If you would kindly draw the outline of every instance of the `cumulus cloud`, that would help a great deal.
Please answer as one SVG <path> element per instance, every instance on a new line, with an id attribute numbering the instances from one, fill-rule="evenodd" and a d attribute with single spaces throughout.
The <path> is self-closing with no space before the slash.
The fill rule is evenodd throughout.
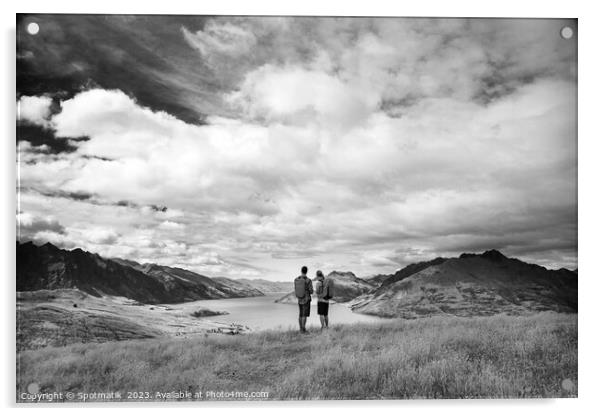
<path id="1" fill-rule="evenodd" d="M 86 228 L 83 233 L 86 239 L 91 243 L 100 245 L 109 244 L 114 244 L 117 240 L 119 236 L 113 229 L 109 229 L 101 227 L 92 227 L 90 228 Z"/>
<path id="2" fill-rule="evenodd" d="M 310 122 L 335 123 L 347 127 L 363 122 L 377 107 L 381 97 L 373 91 L 364 91 L 356 85 L 345 83 L 340 78 L 321 71 L 310 70 L 294 67 L 278 67 L 266 65 L 248 74 L 238 91 L 230 96 L 229 100 L 234 104 L 239 106 L 252 117 L 298 124 Z"/>
<path id="3" fill-rule="evenodd" d="M 18 102 L 18 119 L 41 126 L 48 126 L 48 118 L 51 113 L 52 98 L 45 96 L 21 96 Z"/>
<path id="4" fill-rule="evenodd" d="M 52 232 L 58 234 L 64 234 L 65 230 L 65 227 L 52 217 L 45 217 L 33 215 L 29 213 L 21 212 L 18 213 L 16 218 L 19 235 L 24 237 L 33 236 L 42 231 Z"/>
<path id="5" fill-rule="evenodd" d="M 200 31 L 181 28 L 183 38 L 220 74 L 224 111 L 208 116 L 204 125 L 189 124 L 165 112 L 153 110 L 120 90 L 90 89 L 63 100 L 58 113 L 41 117 L 59 138 L 87 136 L 85 141 L 72 142 L 72 153 L 48 154 L 25 144 L 21 149 L 21 182 L 28 195 L 23 204 L 34 213 L 50 213 L 67 225 L 68 238 L 108 255 L 160 261 L 208 273 L 260 275 L 280 278 L 302 260 L 317 266 L 352 270 L 361 275 L 394 270 L 397 266 L 438 256 L 495 248 L 554 266 L 576 261 L 576 117 L 575 46 L 555 35 L 560 21 L 514 21 L 371 19 L 218 19 L 208 21 Z M 57 198 L 41 197 L 52 193 L 94 195 L 96 199 L 56 203 Z"/>

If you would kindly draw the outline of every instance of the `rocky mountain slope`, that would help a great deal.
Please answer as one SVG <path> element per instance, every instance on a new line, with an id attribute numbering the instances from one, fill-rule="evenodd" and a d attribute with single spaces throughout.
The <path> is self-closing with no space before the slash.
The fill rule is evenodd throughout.
<path id="1" fill-rule="evenodd" d="M 173 291 L 174 289 L 182 287 L 189 291 L 189 300 L 227 298 L 238 297 L 246 297 L 263 296 L 263 293 L 252 287 L 240 284 L 233 279 L 217 278 L 210 278 L 188 270 L 180 268 L 159 265 L 151 263 L 139 264 L 128 259 L 127 263 L 132 267 L 160 281 L 164 282 L 167 290 Z M 112 259 L 117 262 L 121 262 L 123 260 L 117 259 Z"/>
<path id="2" fill-rule="evenodd" d="M 385 274 L 376 274 L 378 275 L 373 275 L 365 277 L 362 277 L 362 281 L 363 280 L 376 287 L 380 286 L 384 281 L 385 280 L 392 276 L 391 275 Z"/>
<path id="3" fill-rule="evenodd" d="M 259 295 L 256 290 L 250 291 L 228 286 L 196 273 L 187 270 L 152 264 L 139 264 L 130 260 L 108 259 L 78 248 L 70 251 L 60 249 L 49 243 L 39 246 L 30 242 L 22 244 L 18 242 L 16 248 L 17 272 L 17 291 L 26 291 L 76 288 L 93 296 L 108 295 L 125 297 L 145 303 L 173 303 L 207 299 L 253 296 Z"/>
<path id="4" fill-rule="evenodd" d="M 373 292 L 359 297 L 353 301 L 352 309 L 357 312 L 381 316 L 411 318 L 438 315 L 475 316 L 493 315 L 498 313 L 521 314 L 549 310 L 560 312 L 577 312 L 577 274 L 566 269 L 550 270 L 540 266 L 523 262 L 517 259 L 508 258 L 496 250 L 491 250 L 480 254 L 463 254 L 459 258 L 441 259 L 411 265 L 394 274 Z"/>
<path id="5" fill-rule="evenodd" d="M 438 265 L 449 259 L 446 258 L 438 257 L 433 260 L 415 263 L 409 265 L 399 270 L 393 274 L 383 279 L 381 285 L 390 285 L 411 275 L 432 266 Z"/>
<path id="6" fill-rule="evenodd" d="M 263 292 L 257 289 L 244 281 L 237 279 L 232 279 L 224 277 L 216 277 L 211 279 L 212 280 L 223 285 L 228 287 L 248 294 L 248 296 L 263 296 L 264 294 Z"/>
<path id="7" fill-rule="evenodd" d="M 333 288 L 333 299 L 337 302 L 346 302 L 370 291 L 375 287 L 361 278 L 356 277 L 354 273 L 350 272 L 345 272 L 333 271 L 325 277 L 330 280 Z"/>

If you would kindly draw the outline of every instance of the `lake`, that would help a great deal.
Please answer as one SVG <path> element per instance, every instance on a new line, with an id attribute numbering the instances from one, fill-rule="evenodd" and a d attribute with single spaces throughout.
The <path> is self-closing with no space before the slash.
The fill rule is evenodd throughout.
<path id="1" fill-rule="evenodd" d="M 227 324 L 234 323 L 246 325 L 255 331 L 270 329 L 298 329 L 298 304 L 274 303 L 287 293 L 278 293 L 257 297 L 224 299 L 214 300 L 204 300 L 169 306 L 188 314 L 200 308 L 205 308 L 215 311 L 227 311 L 228 315 L 199 318 L 215 322 L 222 322 Z M 343 323 L 348 324 L 362 322 L 377 322 L 384 321 L 388 319 L 354 313 L 347 307 L 341 304 L 331 304 L 329 310 L 329 321 L 330 325 Z M 320 327 L 320 323 L 315 300 L 312 300 L 311 313 L 307 323 L 308 329 Z"/>

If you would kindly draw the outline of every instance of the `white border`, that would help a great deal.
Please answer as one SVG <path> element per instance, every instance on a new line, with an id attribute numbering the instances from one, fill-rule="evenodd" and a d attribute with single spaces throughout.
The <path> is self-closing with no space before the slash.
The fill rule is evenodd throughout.
<path id="1" fill-rule="evenodd" d="M 600 405 L 596 402 L 601 371 L 600 312 L 599 307 L 602 290 L 600 269 L 601 251 L 602 179 L 599 124 L 601 91 L 600 86 L 600 27 L 602 22 L 593 2 L 565 1 L 532 2 L 508 0 L 493 3 L 481 1 L 422 1 L 401 2 L 374 0 L 331 2 L 324 0 L 307 0 L 295 2 L 254 0 L 250 1 L 217 0 L 212 2 L 171 0 L 163 2 L 108 0 L 98 2 L 25 0 L 18 2 L 3 2 L 0 17 L 3 26 L 2 83 L 4 92 L 0 111 L 5 133 L 3 139 L 2 195 L 3 199 L 1 262 L 3 267 L 2 316 L 6 331 L 2 338 L 3 376 L 0 391 L 3 406 L 11 406 L 14 401 L 15 379 L 14 341 L 15 201 L 15 13 L 126 13 L 149 14 L 204 14 L 327 15 L 502 17 L 579 17 L 579 271 L 580 279 L 579 302 L 579 399 L 506 401 L 500 400 L 457 401 L 341 402 L 261 403 L 214 403 L 196 407 L 178 407 L 177 412 L 204 414 L 215 411 L 251 414 L 300 414 L 343 411 L 351 415 L 364 415 L 374 406 L 378 412 L 459 415 L 505 415 L 509 413 L 559 415 L 590 413 Z M 81 407 L 69 408 L 49 407 L 41 408 L 28 406 L 18 411 L 60 414 L 82 412 Z M 97 406 L 83 410 L 92 414 L 120 411 L 139 406 L 130 404 L 122 410 Z M 165 414 L 166 406 L 154 405 L 141 410 L 153 414 Z"/>
<path id="2" fill-rule="evenodd" d="M 333 15 L 356 16 L 447 16 L 470 17 L 576 17 L 585 8 L 578 6 L 578 1 L 571 2 L 554 0 L 546 1 L 544 5 L 532 4 L 523 0 L 507 0 L 495 3 L 489 2 L 461 0 L 451 1 L 430 0 L 398 2 L 379 0 L 364 1 L 358 0 L 337 1 L 317 0 L 287 1 L 265 0 L 246 1 L 242 0 L 222 0 L 210 2 L 197 2 L 181 0 L 172 0 L 165 2 L 128 1 L 110 0 L 99 2 L 83 2 L 75 0 L 59 0 L 50 2 L 41 0 L 23 0 L 15 7 L 19 12 L 38 13 L 122 13 L 145 14 L 195 14 L 280 15 Z"/>

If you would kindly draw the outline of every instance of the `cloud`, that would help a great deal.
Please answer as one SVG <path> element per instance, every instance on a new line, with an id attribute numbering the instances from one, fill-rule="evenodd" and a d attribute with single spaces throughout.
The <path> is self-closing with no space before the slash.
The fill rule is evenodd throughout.
<path id="1" fill-rule="evenodd" d="M 166 230 L 171 230 L 175 231 L 183 229 L 185 227 L 183 224 L 167 220 L 161 222 L 158 227 L 161 229 Z"/>
<path id="2" fill-rule="evenodd" d="M 53 215 L 64 225 L 68 239 L 108 255 L 153 261 L 232 276 L 264 273 L 275 279 L 305 259 L 316 265 L 349 269 L 361 275 L 394 270 L 397 266 L 437 256 L 499 247 L 509 254 L 556 264 L 576 261 L 576 115 L 575 44 L 552 35 L 564 21 L 463 20 L 459 19 L 315 19 L 215 18 L 193 29 L 187 24 L 176 25 L 180 40 L 197 61 L 194 71 L 205 71 L 215 78 L 216 109 L 201 124 L 186 121 L 123 89 L 90 88 L 62 99 L 56 113 L 44 117 L 57 139 L 69 140 L 71 152 L 49 153 L 33 138 L 20 147 L 22 200 L 27 213 Z M 90 195 L 81 201 L 68 195 Z"/>
<path id="3" fill-rule="evenodd" d="M 48 124 L 48 118 L 51 113 L 52 98 L 45 96 L 21 96 L 18 102 L 18 116 L 19 120 L 27 121 L 27 122 L 46 127 Z"/>
<path id="4" fill-rule="evenodd" d="M 25 154 L 47 153 L 50 151 L 50 147 L 48 145 L 44 144 L 36 146 L 29 142 L 25 140 L 19 142 L 18 147 L 18 152 Z"/>
<path id="5" fill-rule="evenodd" d="M 247 74 L 239 90 L 231 95 L 229 99 L 233 104 L 242 107 L 243 111 L 252 117 L 298 124 L 310 122 L 333 122 L 346 127 L 352 126 L 362 122 L 377 108 L 380 96 L 369 91 L 365 91 L 352 84 L 345 83 L 338 78 L 321 71 L 306 70 L 296 67 L 278 67 L 267 65 Z"/>
<path id="6" fill-rule="evenodd" d="M 570 222 L 572 177 L 556 171 L 576 157 L 570 130 L 561 128 L 575 121 L 570 112 L 572 87 L 567 82 L 542 79 L 487 107 L 446 99 L 428 99 L 408 110 L 403 118 L 390 117 L 375 109 L 362 123 L 343 132 L 330 130 L 328 121 L 307 126 L 276 120 L 265 126 L 254 122 L 217 119 L 206 126 L 191 126 L 164 113 L 154 112 L 118 91 L 90 90 L 62 103 L 60 112 L 50 120 L 58 135 L 86 135 L 91 139 L 78 143 L 75 153 L 57 157 L 26 150 L 23 159 L 33 161 L 21 178 L 35 188 L 54 186 L 66 193 L 98 195 L 112 201 L 131 200 L 142 206 L 166 205 L 181 210 L 202 209 L 214 220 L 216 234 L 259 240 L 286 242 L 308 235 L 346 244 L 371 240 L 385 242 L 409 236 L 451 235 L 479 228 L 484 232 L 493 232 L 499 212 L 508 217 L 500 228 L 536 226 L 536 212 L 557 206 Z M 272 258 L 300 257 L 298 253 L 311 253 L 313 241 L 292 250 L 282 247 L 270 248 Z M 184 231 L 173 222 L 157 223 L 158 228 Z M 543 174 L 541 182 L 530 187 L 525 178 Z M 514 114 L 517 108 L 525 108 L 517 118 Z M 554 216 L 551 221 L 563 220 L 563 216 Z M 518 214 L 526 210 L 534 216 Z M 325 249 L 337 250 L 337 244 Z"/>
<path id="7" fill-rule="evenodd" d="M 42 230 L 33 235 L 31 239 L 33 242 L 40 245 L 49 242 L 61 248 L 66 249 L 71 249 L 83 246 L 80 242 L 72 240 L 68 235 L 47 230 Z"/>
<path id="8" fill-rule="evenodd" d="M 193 34 L 185 28 L 182 29 L 186 40 L 193 46 L 198 49 L 201 54 L 209 59 L 216 53 L 225 54 L 235 56 L 245 54 L 256 44 L 256 39 L 253 33 L 239 26 L 229 23 L 220 24 L 213 20 L 207 23 L 203 29 Z"/>
<path id="9" fill-rule="evenodd" d="M 86 239 L 91 243 L 99 245 L 113 244 L 117 242 L 119 236 L 114 230 L 100 227 L 89 227 L 84 230 L 83 233 Z"/>
<path id="10" fill-rule="evenodd" d="M 58 234 L 65 234 L 65 227 L 52 217 L 46 217 L 36 216 L 29 213 L 22 212 L 17 214 L 16 220 L 19 232 L 18 235 L 27 238 L 35 235 L 39 232 L 44 231 L 52 232 Z"/>
<path id="11" fill-rule="evenodd" d="M 215 94 L 215 87 L 204 68 L 199 68 L 198 57 L 184 40 L 180 28 L 184 25 L 195 28 L 203 24 L 205 16 L 156 16 L 150 19 L 146 16 L 134 16 L 62 15 L 38 14 L 34 15 L 20 15 L 17 24 L 19 41 L 17 47 L 17 87 L 20 94 L 31 96 L 49 94 L 57 98 L 68 98 L 84 89 L 93 88 L 120 89 L 136 96 L 144 105 L 159 111 L 167 111 L 192 124 L 200 124 L 205 114 L 216 112 L 218 98 Z M 27 24 L 35 20 L 43 30 L 42 36 L 29 36 L 26 31 Z M 35 59 L 27 58 L 35 55 Z"/>

